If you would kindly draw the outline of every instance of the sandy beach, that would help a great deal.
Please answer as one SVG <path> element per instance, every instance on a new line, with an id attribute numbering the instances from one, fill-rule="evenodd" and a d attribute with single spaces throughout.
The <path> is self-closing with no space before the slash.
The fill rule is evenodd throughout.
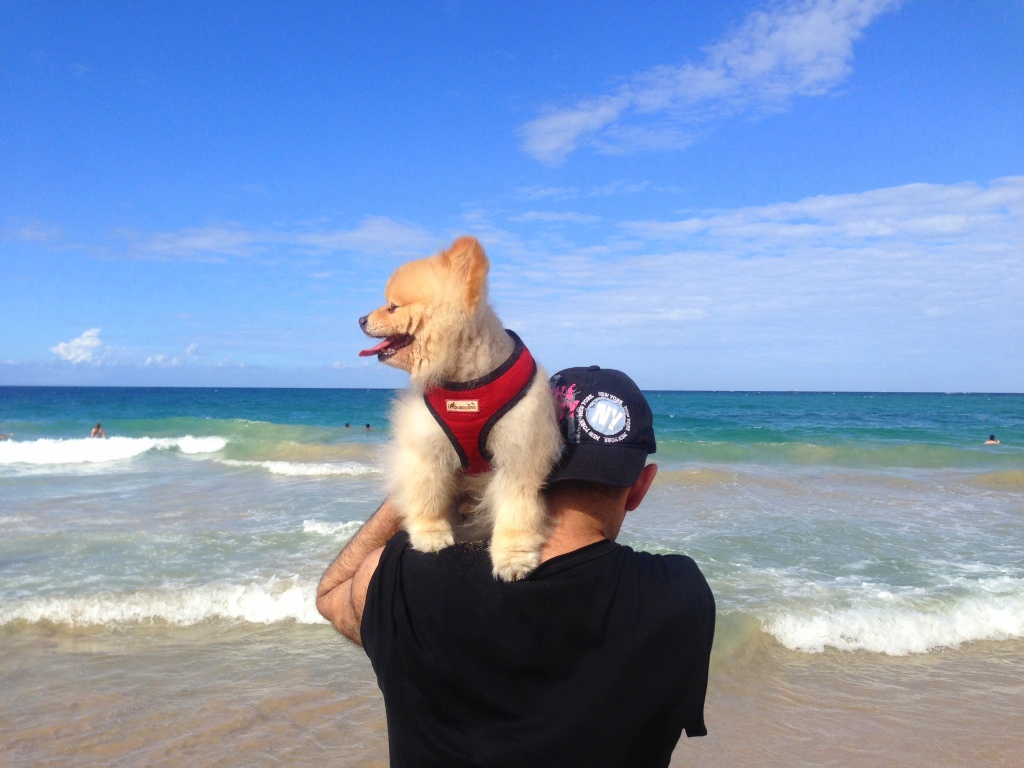
<path id="1" fill-rule="evenodd" d="M 383 705 L 371 670 L 362 652 L 325 627 L 312 632 L 301 628 L 270 627 L 263 630 L 215 629 L 202 632 L 150 628 L 120 633 L 39 629 L 29 633 L 1 633 L 0 680 L 5 693 L 0 704 L 0 740 L 4 745 L 4 766 L 191 765 L 387 766 L 387 741 Z M 809 657 L 767 641 L 739 648 L 718 647 L 714 655 L 706 712 L 709 736 L 682 740 L 673 755 L 673 766 L 909 766 L 1020 766 L 1024 748 L 1024 645 L 1020 643 L 982 644 L 950 652 L 903 658 L 833 652 Z"/>

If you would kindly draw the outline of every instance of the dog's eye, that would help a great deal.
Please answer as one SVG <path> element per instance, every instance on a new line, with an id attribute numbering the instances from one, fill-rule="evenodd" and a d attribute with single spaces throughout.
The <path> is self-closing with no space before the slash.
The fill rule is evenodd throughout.
<path id="1" fill-rule="evenodd" d="M 392 303 L 387 306 L 387 310 L 389 313 L 393 313 L 398 307 L 398 305 Z"/>

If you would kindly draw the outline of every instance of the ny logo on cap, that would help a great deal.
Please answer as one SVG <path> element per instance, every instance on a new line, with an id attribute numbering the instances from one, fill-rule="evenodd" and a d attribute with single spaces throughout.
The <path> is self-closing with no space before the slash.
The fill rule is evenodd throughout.
<path id="1" fill-rule="evenodd" d="M 621 431 L 626 421 L 626 413 L 623 405 L 607 397 L 598 397 L 590 403 L 586 409 L 585 417 L 589 425 L 596 431 L 606 436 L 612 436 Z"/>
<path id="2" fill-rule="evenodd" d="M 597 395 L 588 395 L 582 402 L 576 412 L 583 414 L 578 426 L 597 442 L 619 442 L 628 436 L 631 423 L 628 409 L 620 398 L 607 392 L 598 392 Z"/>

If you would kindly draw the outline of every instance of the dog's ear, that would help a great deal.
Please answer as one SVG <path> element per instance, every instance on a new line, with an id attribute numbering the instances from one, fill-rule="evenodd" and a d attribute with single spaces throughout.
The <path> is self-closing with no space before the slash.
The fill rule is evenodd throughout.
<path id="1" fill-rule="evenodd" d="M 456 278 L 463 286 L 463 298 L 468 309 L 473 312 L 485 294 L 485 285 L 490 263 L 482 247 L 475 237 L 463 236 L 455 241 L 449 249 L 441 253 L 441 262 Z"/>

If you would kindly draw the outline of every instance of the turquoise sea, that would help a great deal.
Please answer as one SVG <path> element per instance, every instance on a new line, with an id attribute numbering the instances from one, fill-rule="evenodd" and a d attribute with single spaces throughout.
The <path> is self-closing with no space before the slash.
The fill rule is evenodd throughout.
<path id="1" fill-rule="evenodd" d="M 366 659 L 319 618 L 311 596 L 324 567 L 381 500 L 390 390 L 69 388 L 2 387 L 0 396 L 0 457 L 0 686 L 0 741 L 8 745 L 3 764 L 322 764 L 329 754 L 346 756 L 341 765 L 387 764 L 383 712 Z M 709 737 L 679 745 L 677 764 L 869 765 L 864 744 L 911 747 L 901 765 L 1018 765 L 1024 711 L 1024 395 L 969 394 L 671 392 L 647 392 L 655 414 L 659 476 L 645 505 L 628 517 L 619 541 L 656 552 L 686 552 L 698 562 L 717 596 L 719 622 L 708 707 Z M 786 716 L 786 726 L 766 732 L 770 712 Z M 108 439 L 87 437 L 100 421 Z M 951 738 L 967 722 L 974 736 Z M 992 433 L 1002 444 L 982 445 Z"/>

